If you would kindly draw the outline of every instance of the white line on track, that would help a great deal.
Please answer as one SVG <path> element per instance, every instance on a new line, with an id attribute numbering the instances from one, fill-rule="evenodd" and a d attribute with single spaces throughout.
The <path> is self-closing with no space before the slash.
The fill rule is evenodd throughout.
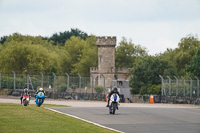
<path id="1" fill-rule="evenodd" d="M 100 127 L 114 131 L 121 133 L 125 133 L 124 132 L 111 128 L 98 124 L 91 121 L 86 120 L 82 118 L 72 115 L 58 111 L 50 108 L 45 108 L 47 109 L 55 112 L 69 116 L 83 121 L 93 124 Z"/>

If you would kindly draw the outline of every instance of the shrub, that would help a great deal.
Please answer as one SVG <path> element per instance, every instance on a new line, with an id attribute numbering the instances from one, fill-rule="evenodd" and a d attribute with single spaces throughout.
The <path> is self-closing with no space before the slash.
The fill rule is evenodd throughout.
<path id="1" fill-rule="evenodd" d="M 14 89 L 14 78 L 12 77 L 8 77 L 2 76 L 1 79 L 1 88 Z M 20 89 L 24 88 L 25 82 L 26 80 L 22 78 L 16 78 L 16 89 Z"/>
<path id="2" fill-rule="evenodd" d="M 96 92 L 100 94 L 101 93 L 103 92 L 103 86 L 99 85 L 96 85 L 98 86 L 94 86 L 96 87 L 94 88 Z"/>
<path id="3" fill-rule="evenodd" d="M 147 93 L 150 94 L 151 94 L 161 95 L 161 85 L 153 85 L 149 87 L 148 88 Z"/>
<path id="4" fill-rule="evenodd" d="M 77 87 L 77 85 L 73 84 L 72 83 L 71 88 L 74 92 Z"/>
<path id="5" fill-rule="evenodd" d="M 140 89 L 140 93 L 138 94 L 142 95 L 147 94 L 151 94 L 160 95 L 161 93 L 161 85 L 153 85 L 143 88 Z"/>
<path id="6" fill-rule="evenodd" d="M 65 92 L 67 89 L 67 84 L 63 83 L 59 85 L 58 90 L 60 92 Z"/>

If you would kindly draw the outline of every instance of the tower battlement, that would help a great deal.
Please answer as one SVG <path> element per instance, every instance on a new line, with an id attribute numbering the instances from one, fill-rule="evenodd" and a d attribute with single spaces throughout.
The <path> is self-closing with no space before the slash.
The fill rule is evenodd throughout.
<path id="1" fill-rule="evenodd" d="M 106 46 L 111 45 L 115 46 L 116 44 L 116 36 L 110 37 L 112 36 L 103 36 L 101 37 L 97 37 L 96 44 L 96 45 L 101 46 Z"/>

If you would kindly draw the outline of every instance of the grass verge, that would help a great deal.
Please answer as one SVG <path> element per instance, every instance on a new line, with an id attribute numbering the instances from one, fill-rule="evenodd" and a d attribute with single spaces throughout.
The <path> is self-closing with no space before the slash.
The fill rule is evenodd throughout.
<path id="1" fill-rule="evenodd" d="M 114 131 L 113 131 L 99 127 L 77 119 L 61 114 L 46 109 L 43 107 L 60 107 L 60 105 L 45 105 L 41 107 L 37 107 L 34 105 L 30 105 L 26 107 L 21 106 L 23 105 L 18 104 L 4 103 L 0 103 L 0 133 L 23 133 L 27 132 L 32 133 L 95 133 L 114 133 Z"/>

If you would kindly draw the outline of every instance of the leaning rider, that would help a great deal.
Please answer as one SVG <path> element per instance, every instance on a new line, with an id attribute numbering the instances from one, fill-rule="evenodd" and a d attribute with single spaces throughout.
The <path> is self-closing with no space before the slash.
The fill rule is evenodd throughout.
<path id="1" fill-rule="evenodd" d="M 43 88 L 39 88 L 39 90 L 37 90 L 35 94 L 35 99 L 36 97 L 36 96 L 39 92 L 43 92 L 45 96 L 45 92 Z"/>
<path id="2" fill-rule="evenodd" d="M 108 98 L 108 102 L 106 107 L 109 107 L 109 104 L 111 95 L 115 93 L 118 94 L 119 97 L 120 95 L 118 91 L 117 87 L 113 87 L 115 88 L 109 93 Z"/>
<path id="3" fill-rule="evenodd" d="M 21 98 L 20 99 L 22 105 L 22 102 L 23 96 L 27 96 L 31 97 L 30 93 L 29 95 L 29 91 L 26 87 L 21 94 Z M 30 99 L 29 98 L 29 100 L 30 100 Z"/>

